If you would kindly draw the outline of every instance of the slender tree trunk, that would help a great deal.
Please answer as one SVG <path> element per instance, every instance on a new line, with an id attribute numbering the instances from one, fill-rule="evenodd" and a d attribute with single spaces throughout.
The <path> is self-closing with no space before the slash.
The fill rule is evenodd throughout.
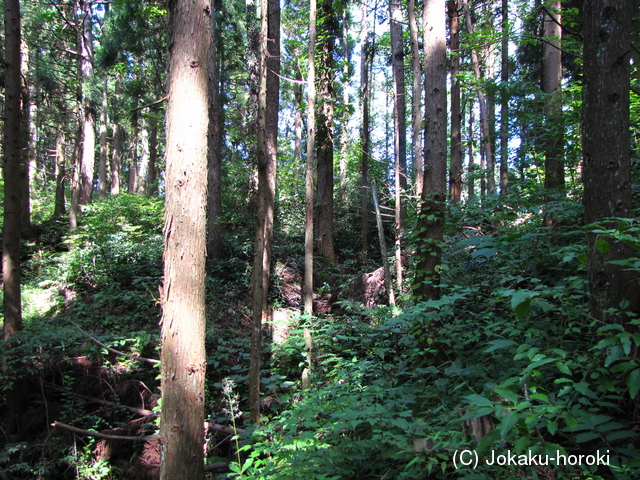
<path id="1" fill-rule="evenodd" d="M 500 93 L 501 97 L 500 132 L 500 148 L 501 152 L 500 159 L 500 194 L 503 195 L 507 193 L 508 185 L 508 164 L 509 154 L 508 150 L 509 136 L 509 111 L 508 107 L 509 97 L 509 91 L 508 87 L 509 77 L 509 68 L 508 70 L 509 56 L 508 50 L 509 42 L 509 37 L 508 0 L 502 0 L 502 12 L 501 26 L 502 30 L 501 47 L 501 86 Z"/>
<path id="2" fill-rule="evenodd" d="M 585 221 L 589 224 L 611 217 L 632 218 L 632 203 L 630 165 L 629 109 L 630 71 L 629 55 L 631 44 L 633 2 L 626 0 L 586 0 L 584 7 L 584 75 L 583 98 L 583 166 Z M 605 239 L 594 233 L 588 233 L 588 259 L 587 272 L 591 298 L 591 313 L 598 320 L 619 323 L 620 319 L 613 314 L 608 313 L 608 309 L 618 309 L 622 301 L 627 304 L 626 310 L 638 314 L 640 310 L 640 297 L 638 293 L 638 274 L 627 267 L 614 264 L 610 261 L 625 260 L 635 255 L 634 250 L 623 243 Z"/>
<path id="3" fill-rule="evenodd" d="M 150 166 L 149 163 L 149 140 L 148 119 L 144 119 L 140 134 L 140 154 L 139 173 L 136 185 L 136 192 L 144 195 L 148 195 Z"/>
<path id="4" fill-rule="evenodd" d="M 205 350 L 205 288 L 208 98 L 208 71 L 210 36 L 209 28 L 211 9 L 209 0 L 169 1 L 168 46 L 168 100 L 166 113 L 167 157 L 164 237 L 165 237 L 162 329 L 161 372 L 162 405 L 160 433 L 162 440 L 161 480 L 187 479 L 200 480 L 205 478 L 203 452 L 206 355 Z"/>
<path id="5" fill-rule="evenodd" d="M 255 249 L 252 276 L 253 310 L 249 380 L 249 405 L 252 418 L 256 423 L 260 423 L 260 370 L 262 326 L 268 319 L 268 298 L 275 202 L 279 97 L 280 47 L 280 12 L 278 0 L 261 0 L 260 59 L 260 80 L 258 122 L 258 222 L 255 240 Z"/>
<path id="6" fill-rule="evenodd" d="M 135 193 L 137 189 L 138 179 L 138 153 L 139 131 L 139 121 L 137 112 L 134 112 L 132 120 L 132 129 L 130 141 L 130 146 L 129 150 L 130 154 L 128 178 L 128 185 L 127 189 L 128 193 Z"/>
<path id="7" fill-rule="evenodd" d="M 314 199 L 315 162 L 316 114 L 315 61 L 316 43 L 317 0 L 310 0 L 309 11 L 309 46 L 307 124 L 307 155 L 306 164 L 305 197 L 306 214 L 305 223 L 305 274 L 303 291 L 304 301 L 304 313 L 310 316 L 313 312 L 313 263 L 314 241 L 314 214 L 313 210 Z"/>
<path id="8" fill-rule="evenodd" d="M 3 302 L 4 321 L 3 338 L 7 340 L 22 328 L 21 289 L 21 268 L 20 253 L 22 192 L 21 179 L 21 59 L 20 44 L 21 40 L 20 5 L 19 0 L 4 0 L 5 41 L 5 98 L 4 149 L 4 206 L 2 268 L 4 297 Z"/>
<path id="9" fill-rule="evenodd" d="M 343 12 L 342 33 L 342 46 L 344 51 L 345 59 L 343 66 L 342 78 L 343 86 L 343 105 L 344 105 L 342 118 L 340 159 L 340 172 L 339 191 L 342 207 L 346 207 L 347 203 L 347 194 L 346 190 L 347 178 L 347 157 L 350 138 L 349 131 L 350 133 L 349 122 L 351 111 L 346 107 L 350 104 L 348 84 L 350 76 L 349 74 L 351 61 L 350 57 L 349 38 L 348 27 L 349 29 L 349 19 L 348 10 L 346 7 Z"/>
<path id="10" fill-rule="evenodd" d="M 425 175 L 425 187 L 422 194 L 418 221 L 419 228 L 422 233 L 416 255 L 418 256 L 414 290 L 416 297 L 424 301 L 440 298 L 440 279 L 439 266 L 441 262 L 441 243 L 443 239 L 446 191 L 447 135 L 446 81 L 447 73 L 446 50 L 446 6 L 443 0 L 425 0 L 423 15 L 425 58 L 425 103 L 426 107 L 425 122 L 425 156 L 427 168 Z"/>
<path id="11" fill-rule="evenodd" d="M 550 2 L 545 9 L 544 20 L 543 65 L 543 90 L 545 97 L 545 189 L 558 189 L 564 187 L 564 163 L 563 159 L 564 143 L 562 112 L 561 82 L 562 82 L 561 44 L 562 30 L 560 25 L 561 17 L 561 1 L 555 0 Z M 550 226 L 553 222 L 551 216 L 547 214 L 546 221 Z"/>
<path id="12" fill-rule="evenodd" d="M 477 93 L 479 105 L 482 140 L 481 144 L 487 168 L 487 184 L 489 193 L 495 192 L 495 180 L 493 176 L 493 143 L 491 137 L 488 103 L 483 88 L 477 87 Z M 476 49 L 471 49 L 471 56 L 474 73 L 477 82 L 481 82 L 482 76 L 478 55 Z M 470 34 L 474 34 L 474 29 L 468 4 L 468 0 L 463 0 L 467 29 Z M 482 167 L 483 173 L 484 180 L 484 167 Z"/>
<path id="13" fill-rule="evenodd" d="M 22 90 L 22 115 L 27 128 L 21 132 L 22 149 L 26 153 L 21 156 L 21 183 L 22 191 L 21 198 L 22 202 L 21 211 L 21 238 L 32 238 L 34 234 L 31 221 L 31 201 L 35 194 L 37 167 L 36 151 L 37 143 L 37 129 L 36 125 L 37 109 L 36 87 L 33 73 L 33 69 L 27 42 L 21 41 L 21 50 L 22 62 L 21 66 L 23 83 Z"/>
<path id="14" fill-rule="evenodd" d="M 99 181 L 98 186 L 98 196 L 103 197 L 106 195 L 108 184 L 107 172 L 108 154 L 107 133 L 108 111 L 108 100 L 107 96 L 108 84 L 108 78 L 104 74 L 102 94 L 102 106 L 100 114 L 99 139 L 100 143 Z"/>
<path id="15" fill-rule="evenodd" d="M 121 160 L 123 152 L 124 134 L 123 128 L 121 127 L 120 123 L 116 123 L 114 128 L 113 139 L 112 153 L 110 165 L 111 169 L 111 195 L 118 195 L 120 192 L 120 178 Z"/>
<path id="16" fill-rule="evenodd" d="M 294 101 L 295 114 L 294 127 L 295 132 L 294 149 L 294 187 L 297 196 L 299 189 L 299 173 L 301 169 L 302 159 L 302 143 L 303 121 L 303 110 L 302 106 L 303 102 L 303 96 L 304 90 L 302 82 L 303 81 L 302 72 L 298 64 L 296 65 L 295 76 L 297 83 L 295 84 Z M 294 52 L 294 56 L 299 59 L 300 56 L 300 51 L 299 47 L 295 47 Z"/>
<path id="17" fill-rule="evenodd" d="M 391 274 L 388 258 L 385 238 L 377 192 L 376 184 L 373 180 L 371 185 L 372 195 L 376 216 L 376 220 L 381 254 L 384 272 L 385 284 L 388 294 L 388 302 L 390 307 L 395 307 L 395 296 L 393 288 L 393 284 Z"/>
<path id="18" fill-rule="evenodd" d="M 400 292 L 402 288 L 402 242 L 406 221 L 406 212 L 402 200 L 402 196 L 407 187 L 406 162 L 406 94 L 404 70 L 404 52 L 402 26 L 403 18 L 400 0 L 389 0 L 391 45 L 394 92 L 394 145 L 395 197 L 395 243 L 396 285 Z"/>
<path id="19" fill-rule="evenodd" d="M 333 82 L 334 78 L 334 40 L 337 35 L 338 27 L 338 21 L 333 0 L 320 0 L 318 5 L 320 16 L 318 41 L 320 49 L 318 55 L 317 63 L 318 75 L 316 80 L 317 84 L 318 98 L 316 125 L 317 185 L 317 200 L 316 234 L 318 253 L 330 264 L 334 264 L 336 260 L 333 241 L 334 204 L 333 198 L 334 186 L 334 170 L 333 166 L 334 148 L 334 112 L 335 94 Z"/>
<path id="20" fill-rule="evenodd" d="M 222 226 L 220 222 L 222 214 L 221 163 L 222 162 L 221 147 L 222 143 L 220 117 L 219 80 L 217 55 L 218 37 L 216 17 L 214 12 L 211 16 L 211 46 L 209 70 L 209 126 L 208 139 L 209 143 L 208 162 L 207 233 L 207 254 L 209 263 L 223 258 Z"/>
<path id="21" fill-rule="evenodd" d="M 368 252 L 369 241 L 368 236 L 369 227 L 368 223 L 369 211 L 369 196 L 368 192 L 369 186 L 368 174 L 370 151 L 371 153 L 370 136 L 370 107 L 371 87 L 369 79 L 369 73 L 373 55 L 372 52 L 373 46 L 370 42 L 367 19 L 367 1 L 365 0 L 363 7 L 361 59 L 361 81 L 360 90 L 362 114 L 362 121 L 360 134 L 362 150 L 361 165 L 361 182 L 360 186 L 361 190 L 361 245 L 360 250 L 365 256 Z"/>
<path id="22" fill-rule="evenodd" d="M 421 86 L 422 76 L 418 37 L 419 35 L 415 11 L 415 0 L 408 0 L 408 7 L 409 26 L 410 36 L 410 41 L 412 56 L 412 70 L 413 74 L 412 95 L 412 139 L 414 159 L 414 190 L 417 197 L 421 196 L 424 183 L 424 167 L 422 143 L 422 137 L 423 133 L 422 124 L 422 115 L 421 106 L 422 90 Z"/>
<path id="23" fill-rule="evenodd" d="M 158 141 L 158 122 L 155 111 L 152 112 L 148 119 L 149 125 L 149 177 L 147 192 L 149 196 L 156 194 L 156 196 L 158 191 L 157 174 Z"/>
<path id="24" fill-rule="evenodd" d="M 461 89 L 460 80 L 458 76 L 460 72 L 460 62 L 459 21 L 460 17 L 459 4 L 457 0 L 449 0 L 448 4 L 450 24 L 451 76 L 451 150 L 449 182 L 450 197 L 453 203 L 460 203 L 463 188 L 462 179 L 463 168 L 462 161 L 462 151 L 461 128 L 462 119 L 461 110 Z"/>
<path id="25" fill-rule="evenodd" d="M 65 155 L 64 151 L 65 139 L 64 129 L 58 129 L 56 136 L 55 165 L 54 164 L 55 186 L 54 217 L 58 217 L 63 216 L 66 212 L 65 179 L 66 175 L 65 162 Z"/>
<path id="26" fill-rule="evenodd" d="M 474 115 L 475 103 L 473 98 L 469 98 L 469 113 L 468 136 L 467 140 L 468 142 L 468 154 L 469 158 L 468 162 L 468 201 L 472 201 L 475 196 L 475 174 L 474 141 Z"/>

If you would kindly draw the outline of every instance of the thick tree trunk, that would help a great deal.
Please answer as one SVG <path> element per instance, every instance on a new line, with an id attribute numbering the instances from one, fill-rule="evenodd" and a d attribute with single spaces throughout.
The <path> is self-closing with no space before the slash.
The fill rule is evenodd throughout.
<path id="1" fill-rule="evenodd" d="M 450 21 L 451 79 L 451 155 L 450 163 L 449 184 L 450 199 L 454 203 L 460 203 L 463 188 L 462 177 L 463 169 L 462 160 L 462 152 L 461 129 L 462 118 L 461 111 L 461 89 L 460 80 L 458 76 L 460 72 L 460 58 L 459 25 L 460 15 L 459 4 L 457 0 L 449 0 L 448 4 Z"/>
<path id="2" fill-rule="evenodd" d="M 4 150 L 4 208 L 2 268 L 4 298 L 3 303 L 4 320 L 3 335 L 4 340 L 9 340 L 11 336 L 22 329 L 21 288 L 20 236 L 21 222 L 21 174 L 21 61 L 20 44 L 21 40 L 20 11 L 20 4 L 18 0 L 4 0 L 5 42 L 5 99 Z"/>
<path id="3" fill-rule="evenodd" d="M 255 240 L 255 248 L 252 278 L 253 309 L 249 379 L 249 403 L 251 416 L 255 423 L 260 423 L 260 371 L 262 327 L 263 323 L 268 320 L 268 296 L 272 246 L 276 187 L 277 145 L 279 97 L 280 49 L 280 8 L 277 0 L 261 0 L 260 59 L 260 80 L 258 122 L 258 219 Z"/>
<path id="4" fill-rule="evenodd" d="M 160 479 L 164 480 L 185 479 L 201 480 L 205 478 L 203 452 L 206 355 L 205 350 L 205 293 L 207 160 L 209 29 L 211 8 L 209 0 L 169 1 L 168 46 L 168 99 L 166 115 L 167 157 L 164 238 L 164 281 L 162 289 L 163 312 L 161 337 L 162 409 L 160 434 L 162 438 L 162 458 Z"/>
<path id="5" fill-rule="evenodd" d="M 314 227 L 314 196 L 316 137 L 316 98 L 315 75 L 317 4 L 316 0 L 310 0 L 309 21 L 308 95 L 307 110 L 307 149 L 305 191 L 305 206 L 306 210 L 305 223 L 305 274 L 303 290 L 304 313 L 310 316 L 313 312 L 313 279 Z"/>
<path id="6" fill-rule="evenodd" d="M 82 113 L 81 117 L 83 124 L 82 158 L 80 168 L 78 206 L 90 204 L 93 188 L 95 157 L 95 111 L 90 99 L 83 86 L 82 88 Z M 83 83 L 86 87 L 92 82 L 94 74 L 93 59 L 93 51 L 92 24 L 91 2 L 87 0 L 79 0 L 80 12 L 78 27 L 80 31 L 79 36 L 79 64 Z"/>
<path id="7" fill-rule="evenodd" d="M 333 199 L 334 185 L 334 170 L 333 166 L 334 146 L 334 112 L 335 94 L 333 82 L 334 78 L 334 42 L 338 29 L 338 21 L 333 0 L 321 0 L 318 6 L 320 15 L 319 34 L 318 38 L 319 50 L 317 63 L 318 75 L 316 80 L 318 95 L 316 126 L 317 186 L 317 195 L 316 234 L 318 253 L 330 264 L 334 264 L 336 260 L 334 249 L 333 238 L 334 203 Z"/>
<path id="8" fill-rule="evenodd" d="M 149 167 L 147 195 L 151 196 L 158 193 L 157 172 L 158 144 L 158 120 L 156 116 L 156 112 L 153 110 L 148 119 L 149 125 Z"/>
<path id="9" fill-rule="evenodd" d="M 446 79 L 447 75 L 446 48 L 446 19 L 445 2 L 438 0 L 425 0 L 423 15 L 425 55 L 425 103 L 426 107 L 425 122 L 425 157 L 427 168 L 425 175 L 425 187 L 422 194 L 418 220 L 419 230 L 423 233 L 417 248 L 417 264 L 414 291 L 417 298 L 421 300 L 431 300 L 440 298 L 440 279 L 439 266 L 441 262 L 441 243 L 443 239 L 446 189 L 447 139 Z"/>
<path id="10" fill-rule="evenodd" d="M 608 217 L 632 217 L 629 135 L 630 53 L 633 6 L 631 0 L 586 0 L 584 7 L 585 16 L 584 39 L 583 134 L 583 169 L 585 220 L 587 224 L 601 221 Z M 598 234 L 588 233 L 588 262 L 587 269 L 591 298 L 591 313 L 598 320 L 620 322 L 614 315 L 607 313 L 609 308 L 618 309 L 621 302 L 628 303 L 627 310 L 637 314 L 640 310 L 637 273 L 609 262 L 626 259 L 635 254 L 631 248 L 622 243 L 603 239 Z M 604 242 L 608 242 L 609 247 L 605 247 Z"/>
<path id="11" fill-rule="evenodd" d="M 139 138 L 140 144 L 140 154 L 139 173 L 136 186 L 136 192 L 144 195 L 148 195 L 150 166 L 149 151 L 149 139 L 148 120 L 144 119 Z"/>
<path id="12" fill-rule="evenodd" d="M 561 17 L 561 1 L 555 0 L 545 7 L 544 22 L 543 65 L 543 90 L 545 98 L 545 189 L 561 189 L 564 185 L 564 163 L 563 159 L 564 145 L 561 87 L 562 77 L 561 48 L 562 29 L 560 25 Z M 550 215 L 546 215 L 546 222 L 550 226 L 554 223 Z"/>
<path id="13" fill-rule="evenodd" d="M 128 193 L 134 193 L 137 191 L 138 177 L 138 153 L 139 131 L 139 121 L 137 111 L 135 111 L 132 120 L 132 127 L 129 152 L 130 159 L 129 160 L 129 166 L 127 188 Z"/>

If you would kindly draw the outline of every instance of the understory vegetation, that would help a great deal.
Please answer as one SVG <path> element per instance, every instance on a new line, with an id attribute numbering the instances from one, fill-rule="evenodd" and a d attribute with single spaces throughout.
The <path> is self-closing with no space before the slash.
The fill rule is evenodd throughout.
<path id="1" fill-rule="evenodd" d="M 396 309 L 385 306 L 384 291 L 368 309 L 353 291 L 354 279 L 377 268 L 381 260 L 348 253 L 357 233 L 349 230 L 356 222 L 342 221 L 336 235 L 342 262 L 317 272 L 323 313 L 313 317 L 300 315 L 300 279 L 303 266 L 300 232 L 276 231 L 271 297 L 272 312 L 263 349 L 262 392 L 263 423 L 257 427 L 246 421 L 250 320 L 248 288 L 251 264 L 250 227 L 228 225 L 227 258 L 209 266 L 207 282 L 207 463 L 211 478 L 283 479 L 550 478 L 635 479 L 640 471 L 638 436 L 640 376 L 638 318 L 604 325 L 590 317 L 585 275 L 586 245 L 581 203 L 570 196 L 555 205 L 555 227 L 545 227 L 540 207 L 544 192 L 512 188 L 512 197 L 449 207 L 443 269 L 443 298 L 415 304 L 407 287 Z M 154 437 L 159 421 L 158 323 L 160 316 L 158 286 L 162 271 L 162 200 L 122 194 L 93 204 L 83 214 L 81 228 L 69 235 L 65 222 L 43 218 L 36 225 L 37 237 L 25 243 L 24 331 L 12 339 L 12 349 L 2 349 L 1 395 L 24 395 L 23 410 L 9 413 L 20 426 L 21 441 L 2 436 L 0 471 L 9 478 L 56 478 L 117 479 L 156 478 L 160 453 Z M 494 455 L 565 455 L 568 465 L 489 465 Z M 640 249 L 637 223 L 621 219 L 608 234 Z M 151 436 L 139 441 L 87 436 L 85 430 L 108 435 Z M 606 457 L 608 465 L 597 465 L 577 455 Z M 460 456 L 464 450 L 477 452 L 478 465 Z M 637 258 L 628 267 L 639 269 Z"/>

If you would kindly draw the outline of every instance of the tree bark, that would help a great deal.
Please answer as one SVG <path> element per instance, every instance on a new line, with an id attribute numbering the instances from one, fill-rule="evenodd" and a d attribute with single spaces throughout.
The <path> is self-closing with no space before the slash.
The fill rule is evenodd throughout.
<path id="1" fill-rule="evenodd" d="M 64 129 L 58 129 L 56 136 L 55 165 L 54 166 L 55 186 L 54 217 L 59 217 L 64 215 L 66 211 L 65 179 L 66 175 L 64 145 L 65 147 L 65 136 Z"/>
<path id="2" fill-rule="evenodd" d="M 79 31 L 79 64 L 83 86 L 82 91 L 82 108 L 81 117 L 83 125 L 82 161 L 80 166 L 79 189 L 78 205 L 82 206 L 90 203 L 93 189 L 93 185 L 95 158 L 95 111 L 88 94 L 85 90 L 91 83 L 94 75 L 92 25 L 91 2 L 87 0 L 79 0 L 80 16 L 78 25 Z"/>
<path id="3" fill-rule="evenodd" d="M 462 123 L 461 108 L 461 89 L 460 80 L 458 76 L 460 72 L 460 58 L 459 25 L 460 15 L 459 4 L 458 0 L 449 0 L 448 4 L 450 24 L 451 78 L 451 156 L 450 163 L 449 184 L 450 198 L 453 203 L 460 203 L 463 185 L 462 180 L 463 167 L 462 160 L 461 123 Z"/>
<path id="4" fill-rule="evenodd" d="M 336 260 L 333 241 L 334 204 L 333 198 L 334 180 L 333 158 L 334 154 L 334 112 L 335 94 L 333 82 L 334 78 L 334 41 L 338 31 L 338 21 L 333 0 L 321 0 L 318 5 L 320 17 L 318 41 L 319 45 L 317 64 L 318 75 L 316 80 L 318 97 L 316 120 L 317 192 L 316 234 L 318 253 L 330 264 L 334 264 Z"/>
<path id="5" fill-rule="evenodd" d="M 258 121 L 258 221 L 255 239 L 255 247 L 252 280 L 253 307 L 249 379 L 249 403 L 251 416 L 255 423 L 260 423 L 260 372 L 262 325 L 268 318 L 268 298 L 275 202 L 279 97 L 280 47 L 280 13 L 278 0 L 261 0 L 260 59 L 260 79 Z"/>
<path id="6" fill-rule="evenodd" d="M 22 194 L 21 179 L 21 59 L 20 45 L 21 39 L 20 4 L 18 0 L 4 0 L 5 40 L 5 113 L 4 136 L 4 203 L 2 267 L 4 297 L 3 304 L 4 319 L 3 334 L 4 340 L 9 340 L 14 334 L 22 329 L 20 241 L 21 235 L 21 198 Z"/>
<path id="7" fill-rule="evenodd" d="M 367 19 L 367 1 L 365 0 L 363 7 L 361 59 L 361 77 L 360 91 L 362 115 L 362 121 L 360 133 L 361 146 L 362 150 L 361 163 L 361 181 L 360 185 L 361 201 L 360 211 L 361 217 L 361 245 L 360 250 L 365 256 L 368 252 L 369 242 L 368 236 L 369 230 L 368 220 L 369 214 L 369 196 L 368 192 L 369 186 L 368 174 L 369 160 L 371 152 L 370 131 L 370 109 L 371 87 L 369 79 L 369 75 L 373 54 L 373 46 L 369 37 L 369 33 Z"/>
<path id="8" fill-rule="evenodd" d="M 425 158 L 426 162 L 425 185 L 421 199 L 418 223 L 421 235 L 417 249 L 417 265 L 414 291 L 417 298 L 422 301 L 440 299 L 440 283 L 441 243 L 443 239 L 446 192 L 447 135 L 446 81 L 447 73 L 446 50 L 446 4 L 440 0 L 425 0 L 423 15 L 425 58 L 425 103 L 426 107 L 425 120 Z"/>
<path id="9" fill-rule="evenodd" d="M 164 281 L 162 289 L 162 303 L 163 309 L 161 337 L 162 341 L 161 360 L 162 415 L 160 433 L 162 440 L 162 458 L 160 478 L 164 480 L 185 479 L 204 479 L 203 432 L 205 392 L 204 387 L 206 364 L 205 345 L 205 296 L 207 153 L 208 109 L 208 71 L 210 36 L 209 30 L 211 7 L 209 0 L 173 0 L 168 3 L 169 12 L 168 35 L 168 100 L 166 114 L 166 137 L 167 152 L 164 236 Z"/>
<path id="10" fill-rule="evenodd" d="M 410 34 L 410 41 L 412 56 L 412 70 L 413 74 L 412 93 L 412 139 L 414 158 L 414 190 L 417 197 L 421 196 L 424 183 L 424 167 L 422 143 L 422 115 L 421 106 L 422 90 L 421 86 L 422 74 L 418 40 L 418 28 L 415 13 L 415 0 L 409 0 L 408 5 L 409 28 Z"/>
<path id="11" fill-rule="evenodd" d="M 100 115 L 99 138 L 100 144 L 99 179 L 98 188 L 98 196 L 103 198 L 106 194 L 108 185 L 107 171 L 108 155 L 107 133 L 108 111 L 108 97 L 107 99 L 108 81 L 106 74 L 103 80 L 102 99 L 102 103 Z"/>
<path id="12" fill-rule="evenodd" d="M 347 160 L 350 135 L 349 121 L 351 114 L 348 84 L 349 86 L 351 59 L 350 59 L 349 36 L 348 30 L 349 28 L 349 16 L 348 9 L 345 8 L 343 13 L 342 32 L 342 45 L 345 57 L 343 64 L 342 80 L 343 84 L 343 109 L 340 144 L 340 161 L 339 165 L 340 169 L 339 174 L 340 178 L 339 183 L 339 193 L 342 207 L 346 209 L 347 203 L 347 193 L 346 189 L 347 183 Z"/>
<path id="13" fill-rule="evenodd" d="M 475 103 L 473 98 L 469 98 L 469 108 L 468 106 L 469 114 L 468 135 L 467 139 L 468 145 L 468 178 L 467 182 L 468 190 L 468 201 L 472 201 L 475 196 L 475 177 L 474 138 L 474 115 Z"/>
<path id="14" fill-rule="evenodd" d="M 630 165 L 629 108 L 630 74 L 629 54 L 631 46 L 633 3 L 629 0 L 586 0 L 584 7 L 585 16 L 584 35 L 583 133 L 583 168 L 585 220 L 587 224 L 601 221 L 609 217 L 631 218 L 632 214 L 632 203 Z M 622 266 L 611 264 L 612 260 L 625 260 L 636 253 L 623 243 L 603 239 L 595 233 L 587 233 L 588 259 L 587 272 L 591 298 L 591 312 L 594 317 L 602 321 L 620 322 L 615 315 L 607 312 L 609 308 L 618 309 L 621 302 L 628 303 L 627 311 L 638 313 L 640 309 L 640 297 L 638 293 L 638 275 Z M 604 246 L 603 242 L 609 242 L 609 247 Z"/>
<path id="15" fill-rule="evenodd" d="M 305 186 L 305 206 L 306 210 L 305 221 L 305 274 L 303 290 L 304 304 L 304 313 L 310 316 L 313 312 L 313 284 L 314 222 L 314 198 L 316 131 L 316 97 L 315 74 L 316 33 L 317 11 L 317 0 L 310 0 L 309 11 L 309 47 L 307 121 L 307 152 Z"/>
<path id="16" fill-rule="evenodd" d="M 404 68 L 404 52 L 402 26 L 403 18 L 400 0 L 389 0 L 391 49 L 392 53 L 392 63 L 394 94 L 394 144 L 395 202 L 395 250 L 396 286 L 400 292 L 402 288 L 402 242 L 406 221 L 406 210 L 402 201 L 402 196 L 407 187 L 406 162 L 406 94 Z"/>
<path id="17" fill-rule="evenodd" d="M 560 25 L 561 17 L 561 1 L 555 0 L 549 3 L 545 9 L 544 18 L 543 66 L 543 86 L 545 109 L 545 133 L 544 137 L 545 161 L 545 190 L 560 190 L 564 185 L 564 163 L 563 159 L 564 143 L 561 87 L 562 77 L 561 48 L 562 29 Z M 554 222 L 552 216 L 547 213 L 545 219 L 546 226 L 552 226 Z M 545 204 L 551 200 L 547 195 Z"/>

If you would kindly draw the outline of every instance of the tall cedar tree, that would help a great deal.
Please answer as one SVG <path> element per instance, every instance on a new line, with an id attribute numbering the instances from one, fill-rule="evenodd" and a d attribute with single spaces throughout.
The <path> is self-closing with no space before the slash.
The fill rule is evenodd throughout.
<path id="1" fill-rule="evenodd" d="M 168 100 L 166 114 L 166 185 L 164 235 L 164 282 L 162 290 L 162 303 L 163 309 L 161 338 L 162 390 L 162 410 L 160 434 L 162 439 L 161 479 L 204 479 L 203 442 L 206 360 L 204 343 L 205 335 L 205 260 L 208 105 L 208 69 L 210 41 L 210 0 L 171 0 L 168 4 L 169 13 L 168 34 Z"/>
<path id="2" fill-rule="evenodd" d="M 425 175 L 425 183 L 421 198 L 418 226 L 421 236 L 417 254 L 418 258 L 414 291 L 417 298 L 423 300 L 439 299 L 440 295 L 440 277 L 439 268 L 441 261 L 441 243 L 443 239 L 446 189 L 447 132 L 446 83 L 447 72 L 446 49 L 446 2 L 439 0 L 425 0 L 423 13 L 425 61 L 425 158 L 426 162 Z"/>
<path id="3" fill-rule="evenodd" d="M 15 333 L 22 330 L 20 246 L 22 178 L 21 161 L 21 61 L 20 46 L 21 40 L 20 5 L 18 0 L 4 0 L 5 26 L 5 114 L 4 137 L 4 210 L 2 265 L 4 295 L 3 306 L 4 316 L 3 337 L 6 341 Z"/>
<path id="4" fill-rule="evenodd" d="M 314 237 L 314 198 L 316 131 L 316 97 L 315 74 L 317 5 L 316 0 L 310 0 L 309 23 L 309 44 L 307 122 L 307 151 L 305 187 L 305 274 L 303 291 L 304 303 L 304 313 L 309 315 L 313 314 L 313 281 Z"/>
<path id="5" fill-rule="evenodd" d="M 249 380 L 249 405 L 252 418 L 257 424 L 260 420 L 260 369 L 262 324 L 268 319 L 268 295 L 274 219 L 276 180 L 280 59 L 280 12 L 278 0 L 261 0 L 260 59 L 260 76 L 258 122 L 258 212 L 252 280 L 253 308 Z"/>
<path id="6" fill-rule="evenodd" d="M 406 222 L 406 210 L 402 201 L 402 196 L 407 187 L 406 160 L 406 93 L 404 67 L 404 52 L 402 27 L 403 19 L 401 4 L 400 0 L 389 0 L 391 49 L 392 53 L 393 86 L 394 96 L 394 137 L 395 205 L 395 222 L 396 244 L 395 253 L 397 289 L 402 289 L 402 265 L 401 261 L 402 239 Z"/>
<path id="7" fill-rule="evenodd" d="M 370 103 L 371 97 L 371 85 L 369 79 L 369 75 L 373 59 L 373 51 L 374 47 L 368 30 L 367 13 L 368 8 L 367 1 L 365 0 L 362 7 L 362 30 L 360 91 L 362 115 L 362 121 L 360 131 L 360 139 L 362 148 L 361 157 L 361 175 L 360 194 L 361 204 L 360 208 L 361 222 L 361 245 L 360 250 L 365 256 L 368 252 L 369 242 L 369 183 L 368 177 L 369 161 L 371 153 Z"/>
<path id="8" fill-rule="evenodd" d="M 462 164 L 462 153 L 461 130 L 462 117 L 461 110 L 461 85 L 459 76 L 460 70 L 460 41 L 459 37 L 460 25 L 460 15 L 459 2 L 456 0 L 448 0 L 448 6 L 449 20 L 450 24 L 451 74 L 451 157 L 449 179 L 449 190 L 452 203 L 460 203 L 463 185 L 462 180 L 463 167 Z"/>
<path id="9" fill-rule="evenodd" d="M 413 77 L 412 82 L 412 139 L 414 159 L 414 183 L 415 194 L 420 198 L 424 183 L 424 167 L 422 141 L 422 114 L 421 107 L 422 87 L 421 89 L 422 75 L 418 36 L 419 35 L 415 11 L 415 0 L 408 0 L 408 13 Z"/>
<path id="10" fill-rule="evenodd" d="M 333 171 L 334 139 L 334 114 L 335 92 L 333 83 L 335 74 L 334 49 L 334 43 L 339 31 L 339 25 L 338 16 L 334 8 L 336 2 L 332 0 L 320 0 L 318 7 L 319 18 L 318 29 L 317 76 L 316 80 L 318 99 L 316 119 L 317 191 L 317 200 L 316 233 L 318 253 L 323 257 L 326 262 L 333 264 L 336 260 L 333 241 L 333 203 L 334 178 Z"/>
<path id="11" fill-rule="evenodd" d="M 631 46 L 631 36 L 633 5 L 632 0 L 586 0 L 585 4 L 583 110 L 583 166 L 585 221 L 589 224 L 611 217 L 630 218 L 632 203 L 630 171 L 629 103 L 630 85 L 630 71 L 629 54 Z M 591 310 L 594 317 L 606 321 L 615 320 L 606 310 L 610 308 L 618 308 L 621 302 L 629 303 L 629 309 L 637 313 L 640 309 L 640 297 L 638 293 L 637 274 L 619 265 L 615 265 L 610 262 L 629 258 L 634 252 L 623 243 L 605 240 L 595 233 L 588 233 L 588 279 L 591 296 Z"/>
<path id="12" fill-rule="evenodd" d="M 561 52 L 561 41 L 562 29 L 560 24 L 561 18 L 561 2 L 556 0 L 551 2 L 545 9 L 544 16 L 544 31 L 545 41 L 543 45 L 543 91 L 545 95 L 545 189 L 556 189 L 564 185 L 563 149 L 563 137 L 562 107 L 561 90 L 562 73 Z M 547 217 L 548 222 L 551 217 Z"/>

